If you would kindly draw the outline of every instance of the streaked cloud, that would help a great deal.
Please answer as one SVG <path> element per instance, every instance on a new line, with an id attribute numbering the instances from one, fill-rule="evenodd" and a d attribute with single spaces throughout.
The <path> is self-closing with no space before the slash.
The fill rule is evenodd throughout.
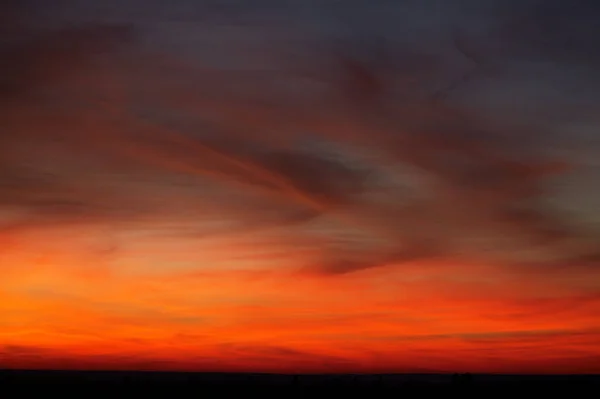
<path id="1" fill-rule="evenodd" d="M 94 19 L 86 1 L 74 1 L 77 7 L 54 10 L 40 20 L 24 18 L 4 35 L 0 50 L 7 60 L 1 93 L 0 174 L 0 295 L 2 355 L 12 364 L 96 364 L 153 365 L 170 368 L 265 369 L 276 363 L 287 370 L 319 368 L 326 363 L 341 370 L 395 369 L 565 370 L 569 367 L 598 371 L 597 356 L 600 225 L 594 199 L 598 197 L 595 130 L 597 125 L 583 108 L 598 96 L 571 88 L 596 86 L 598 80 L 583 71 L 594 63 L 590 31 L 564 18 L 597 11 L 591 2 L 580 1 L 568 7 L 555 3 L 545 15 L 533 3 L 483 2 L 470 15 L 461 1 L 439 15 L 417 3 L 370 5 L 371 20 L 330 8 L 336 24 L 316 18 L 312 2 L 297 12 L 297 23 L 284 26 L 291 7 L 260 19 L 236 8 L 246 19 L 225 21 L 221 12 L 196 27 L 178 19 L 184 14 L 195 19 L 189 2 L 181 0 L 168 20 L 150 5 L 142 14 L 136 2 L 103 6 Z M 559 37 L 587 38 L 562 58 L 552 43 L 538 46 L 549 17 Z M 393 29 L 387 15 L 398 15 L 407 26 Z M 217 49 L 208 37 L 220 38 L 229 45 Z M 527 59 L 524 49 L 534 46 L 541 51 Z"/>

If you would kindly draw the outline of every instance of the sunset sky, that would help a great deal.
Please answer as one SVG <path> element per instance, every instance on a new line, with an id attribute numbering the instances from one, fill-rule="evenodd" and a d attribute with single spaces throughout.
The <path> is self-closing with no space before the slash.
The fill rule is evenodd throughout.
<path id="1" fill-rule="evenodd" d="M 0 142 L 0 368 L 50 368 L 283 372 L 427 372 L 600 373 L 600 29 L 598 0 L 374 0 L 364 1 L 70 0 L 52 1 L 24 0 L 1 9 Z"/>

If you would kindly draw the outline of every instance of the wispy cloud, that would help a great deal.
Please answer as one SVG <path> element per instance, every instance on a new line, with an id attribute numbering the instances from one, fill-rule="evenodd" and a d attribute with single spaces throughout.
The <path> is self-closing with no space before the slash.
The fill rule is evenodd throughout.
<path id="1" fill-rule="evenodd" d="M 282 367 L 315 367 L 321 361 L 344 370 L 352 360 L 367 368 L 381 363 L 404 369 L 397 359 L 427 354 L 415 368 L 457 364 L 457 353 L 483 351 L 463 365 L 484 368 L 494 358 L 500 369 L 543 354 L 552 344 L 562 348 L 554 361 L 594 368 L 597 328 L 600 231 L 592 222 L 584 225 L 565 209 L 576 207 L 561 195 L 583 172 L 595 177 L 595 167 L 550 145 L 565 135 L 558 125 L 544 132 L 562 105 L 551 99 L 526 102 L 542 86 L 550 92 L 582 80 L 577 72 L 594 64 L 591 38 L 566 49 L 562 60 L 552 42 L 526 61 L 522 50 L 540 43 L 545 17 L 557 23 L 571 14 L 596 12 L 594 4 L 582 0 L 568 7 L 555 2 L 552 13 L 542 15 L 532 2 L 517 7 L 490 1 L 476 9 L 477 19 L 454 4 L 435 28 L 411 19 L 429 12 L 416 3 L 396 12 L 408 31 L 430 32 L 416 38 L 383 25 L 392 11 L 381 5 L 381 25 L 365 21 L 358 35 L 338 27 L 327 33 L 308 8 L 297 14 L 306 26 L 252 23 L 226 32 L 230 48 L 195 50 L 182 57 L 154 36 L 171 27 L 129 14 L 131 5 L 114 6 L 114 20 L 131 20 L 123 26 L 84 21 L 64 28 L 60 18 L 28 19 L 15 8 L 13 30 L 2 31 L 3 74 L 0 92 L 0 267 L 2 271 L 0 336 L 7 339 L 2 353 L 17 362 L 41 361 L 67 349 L 69 360 L 89 356 L 91 363 L 115 362 L 118 357 L 173 366 L 192 352 L 199 360 L 188 367 L 206 367 L 219 359 L 227 366 L 261 367 L 280 360 Z M 485 109 L 480 102 L 501 103 L 508 90 L 537 115 L 511 119 Z M 243 61 L 243 38 L 236 31 L 259 34 L 263 53 L 255 52 L 253 67 Z M 586 36 L 577 26 L 563 22 L 548 38 Z M 552 63 L 527 88 L 520 83 L 542 59 Z M 201 33 L 187 26 L 190 36 L 224 35 L 222 25 L 206 22 Z M 480 17 L 494 26 L 481 35 Z M 591 185 L 584 194 L 593 198 L 599 188 Z M 534 127 L 520 125 L 523 119 L 540 121 Z M 534 29 L 537 35 L 525 37 L 522 29 Z M 148 343 L 156 356 L 143 352 Z M 542 361 L 522 367 L 542 367 Z M 595 216 L 596 208 L 581 213 Z"/>

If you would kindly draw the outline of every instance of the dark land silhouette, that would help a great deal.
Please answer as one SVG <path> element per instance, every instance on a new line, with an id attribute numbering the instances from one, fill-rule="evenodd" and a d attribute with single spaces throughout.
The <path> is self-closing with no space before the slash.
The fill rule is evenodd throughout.
<path id="1" fill-rule="evenodd" d="M 230 395 L 275 394 L 287 397 L 307 397 L 322 393 L 357 397 L 404 397 L 425 394 L 456 395 L 537 394 L 557 393 L 576 397 L 600 393 L 600 375 L 512 375 L 466 374 L 305 374 L 215 373 L 171 372 L 122 371 L 4 370 L 0 372 L 0 397 L 7 398 L 13 395 L 39 394 L 118 395 L 126 393 L 144 395 L 150 394 L 192 397 L 205 397 L 209 395 Z"/>

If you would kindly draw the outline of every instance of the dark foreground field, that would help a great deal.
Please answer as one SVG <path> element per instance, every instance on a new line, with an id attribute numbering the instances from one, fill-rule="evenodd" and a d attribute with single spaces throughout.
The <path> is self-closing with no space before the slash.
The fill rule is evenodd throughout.
<path id="1" fill-rule="evenodd" d="M 233 397 L 237 395 L 272 394 L 282 398 L 293 397 L 310 397 L 321 394 L 370 398 L 387 397 L 418 397 L 431 394 L 442 395 L 460 395 L 473 394 L 479 397 L 507 394 L 515 395 L 520 394 L 526 395 L 557 394 L 573 397 L 600 397 L 600 376 L 581 375 L 567 376 L 540 376 L 416 374 L 348 375 L 290 375 L 268 374 L 202 373 L 75 371 L 59 371 L 5 370 L 0 372 L 0 398 L 20 398 L 28 394 L 54 395 L 72 394 L 98 397 L 109 396 L 120 397 L 124 394 L 151 395 L 158 397 Z"/>

